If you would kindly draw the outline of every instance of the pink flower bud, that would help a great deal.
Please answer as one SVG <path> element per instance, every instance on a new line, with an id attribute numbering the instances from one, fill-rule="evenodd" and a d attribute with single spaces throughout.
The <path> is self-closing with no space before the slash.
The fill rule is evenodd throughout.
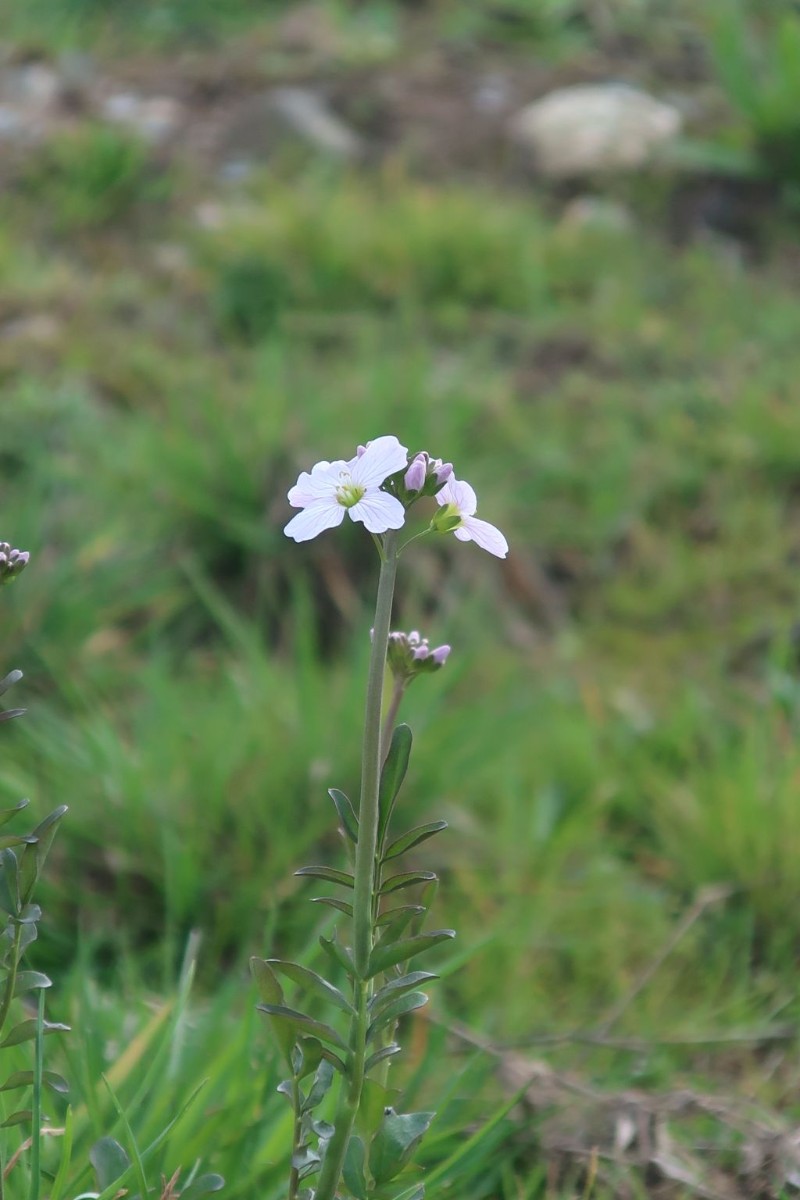
<path id="1" fill-rule="evenodd" d="M 438 667 L 443 666 L 450 654 L 451 648 L 449 645 L 445 644 L 431 651 L 431 657 Z"/>
<path id="2" fill-rule="evenodd" d="M 427 469 L 427 462 L 424 453 L 419 453 L 412 461 L 405 475 L 404 482 L 406 489 L 410 492 L 418 492 L 424 487 L 426 479 Z"/>

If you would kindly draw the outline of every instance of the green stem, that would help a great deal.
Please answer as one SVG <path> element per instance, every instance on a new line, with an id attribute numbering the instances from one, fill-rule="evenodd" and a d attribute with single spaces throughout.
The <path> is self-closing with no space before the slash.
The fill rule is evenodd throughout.
<path id="1" fill-rule="evenodd" d="M 40 1158 L 42 1118 L 43 1054 L 45 990 L 40 988 L 38 997 L 37 1035 L 35 1041 L 35 1051 L 32 1116 L 31 1155 L 31 1172 L 29 1200 L 39 1200 L 41 1181 Z"/>
<path id="2" fill-rule="evenodd" d="M 363 1088 L 369 1001 L 373 985 L 365 978 L 373 941 L 377 843 L 379 819 L 379 789 L 381 765 L 381 722 L 386 656 L 396 573 L 399 535 L 396 531 L 387 531 L 383 543 L 367 687 L 363 743 L 358 843 L 356 847 L 353 907 L 354 1009 L 350 1032 L 349 1077 L 342 1082 L 334 1124 L 334 1132 L 327 1146 L 315 1194 L 315 1200 L 334 1200 Z"/>
<path id="3" fill-rule="evenodd" d="M 362 758 L 362 768 L 359 813 L 359 834 L 355 858 L 353 951 L 356 974 L 359 979 L 364 979 L 372 946 L 373 923 L 372 918 L 379 813 L 378 804 L 381 762 L 381 720 L 386 656 L 396 573 L 398 533 L 390 530 L 384 537 L 384 554 L 379 579 L 367 689 Z"/>

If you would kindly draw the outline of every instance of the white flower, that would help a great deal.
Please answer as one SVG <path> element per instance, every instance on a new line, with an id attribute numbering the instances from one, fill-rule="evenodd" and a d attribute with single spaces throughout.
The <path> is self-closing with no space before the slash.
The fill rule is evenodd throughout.
<path id="1" fill-rule="evenodd" d="M 288 493 L 289 504 L 304 510 L 292 518 L 285 528 L 285 534 L 298 542 L 310 540 L 325 530 L 340 525 L 347 512 L 352 520 L 362 522 L 369 532 L 376 534 L 402 527 L 406 512 L 398 499 L 381 490 L 382 483 L 392 475 L 406 468 L 408 452 L 394 436 L 383 436 L 371 441 L 363 451 L 348 462 L 342 460 L 317 462 L 310 473 L 303 472 Z"/>
<path id="2" fill-rule="evenodd" d="M 477 506 L 477 498 L 472 486 L 451 476 L 434 496 L 442 510 L 434 519 L 433 526 L 441 531 L 454 532 L 456 538 L 462 541 L 473 541 L 480 547 L 499 558 L 505 558 L 508 553 L 508 543 L 501 531 L 489 523 L 474 516 Z"/>

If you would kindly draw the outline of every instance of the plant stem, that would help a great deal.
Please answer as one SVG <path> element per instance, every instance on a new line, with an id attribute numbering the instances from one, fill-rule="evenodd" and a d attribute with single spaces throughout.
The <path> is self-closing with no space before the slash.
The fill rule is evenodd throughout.
<path id="1" fill-rule="evenodd" d="M 359 814 L 359 836 L 356 848 L 353 908 L 353 950 L 356 973 L 359 979 L 365 978 L 372 943 L 373 923 L 372 918 L 378 826 L 379 820 L 378 802 L 381 764 L 381 719 L 386 656 L 396 573 L 398 535 L 396 531 L 388 531 L 385 538 L 376 605 L 366 698 Z"/>
<path id="2" fill-rule="evenodd" d="M 379 820 L 379 789 L 381 765 L 381 721 L 386 655 L 396 573 L 399 535 L 396 531 L 387 531 L 383 544 L 367 686 L 363 743 L 358 842 L 356 847 L 353 907 L 354 1009 L 350 1032 L 349 1078 L 342 1082 L 332 1136 L 326 1150 L 315 1194 L 315 1200 L 334 1200 L 350 1136 L 360 1103 L 366 1055 L 367 1008 L 373 985 L 365 978 L 373 943 L 377 840 Z"/>

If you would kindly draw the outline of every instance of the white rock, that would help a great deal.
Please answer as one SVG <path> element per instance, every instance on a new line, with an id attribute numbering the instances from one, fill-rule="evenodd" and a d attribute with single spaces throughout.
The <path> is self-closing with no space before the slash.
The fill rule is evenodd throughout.
<path id="1" fill-rule="evenodd" d="M 361 138 L 335 114 L 315 92 L 299 87 L 278 87 L 272 92 L 272 103 L 275 110 L 290 129 L 320 150 L 340 159 L 350 160 L 360 157 L 364 150 Z"/>
<path id="2" fill-rule="evenodd" d="M 156 143 L 166 140 L 175 130 L 183 117 L 183 109 L 179 102 L 169 97 L 159 96 L 147 98 L 133 93 L 126 92 L 109 95 L 102 104 L 101 111 L 106 120 L 128 126 L 148 141 Z"/>
<path id="3" fill-rule="evenodd" d="M 14 141 L 23 138 L 25 133 L 25 119 L 22 113 L 9 104 L 0 104 L 0 140 Z"/>
<path id="4" fill-rule="evenodd" d="M 569 87 L 557 90 L 520 110 L 510 121 L 510 131 L 515 140 L 532 151 L 536 168 L 551 178 L 565 178 L 600 172 L 637 169 L 651 161 L 680 131 L 683 117 L 676 107 L 657 100 L 644 92 L 623 84 L 600 84 Z"/>

